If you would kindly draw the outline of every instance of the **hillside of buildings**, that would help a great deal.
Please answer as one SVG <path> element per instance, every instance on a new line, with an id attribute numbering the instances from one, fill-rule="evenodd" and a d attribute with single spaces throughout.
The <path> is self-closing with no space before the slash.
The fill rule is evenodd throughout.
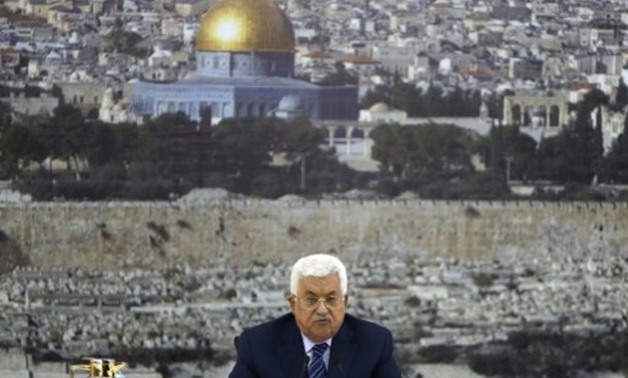
<path id="1" fill-rule="evenodd" d="M 180 158 L 207 145 L 182 148 L 203 120 L 180 119 L 175 123 L 184 130 L 149 131 L 176 118 L 173 106 L 157 120 L 133 113 L 133 86 L 137 81 L 167 84 L 185 78 L 197 68 L 195 40 L 203 14 L 215 1 L 159 1 L 151 3 L 130 0 L 122 2 L 101 1 L 65 2 L 7 1 L 2 11 L 0 41 L 3 56 L 1 93 L 1 178 L 18 179 L 13 186 L 37 199 L 160 199 L 183 195 L 192 187 L 218 186 L 249 195 L 277 198 L 288 193 L 311 194 L 369 188 L 394 197 L 410 189 L 424 198 L 518 198 L 510 186 L 511 181 L 521 182 L 533 199 L 624 199 L 623 189 L 600 189 L 594 185 L 626 183 L 627 150 L 625 132 L 628 89 L 624 81 L 627 9 L 623 1 L 593 2 L 566 1 L 542 2 L 472 0 L 427 2 L 419 0 L 402 3 L 385 1 L 341 2 L 278 1 L 279 6 L 290 18 L 295 38 L 295 76 L 322 85 L 357 84 L 361 109 L 357 120 L 311 122 L 321 143 L 343 163 L 366 172 L 349 170 L 328 160 L 307 159 L 307 150 L 288 151 L 287 169 L 272 169 L 267 156 L 247 156 L 258 165 L 243 171 L 235 164 L 218 167 L 206 162 L 217 157 L 192 155 L 194 170 Z M 237 151 L 269 153 L 232 140 L 222 152 L 230 160 Z M 139 128 L 159 147 L 148 151 L 135 148 Z M 212 111 L 204 124 L 237 123 Z M 436 126 L 441 138 L 422 145 L 421 140 Z M 547 182 L 566 187 L 558 196 Z M 450 147 L 432 152 L 427 147 L 441 143 Z M 150 164 L 159 156 L 170 160 L 157 166 Z M 301 169 L 308 170 L 310 182 L 303 182 Z M 50 177 L 54 165 L 60 174 Z M 246 137 L 259 141 L 259 133 Z M 456 132 L 441 125 L 454 125 Z"/>

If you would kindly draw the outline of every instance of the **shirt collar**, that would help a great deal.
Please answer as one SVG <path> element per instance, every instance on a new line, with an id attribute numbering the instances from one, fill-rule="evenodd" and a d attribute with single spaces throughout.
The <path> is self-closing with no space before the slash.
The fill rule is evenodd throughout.
<path id="1" fill-rule="evenodd" d="M 321 344 L 311 341 L 308 337 L 301 333 L 303 343 L 306 353 L 310 353 L 311 349 L 317 344 Z M 326 340 L 322 342 L 326 343 L 331 349 L 332 339 L 332 338 Z"/>

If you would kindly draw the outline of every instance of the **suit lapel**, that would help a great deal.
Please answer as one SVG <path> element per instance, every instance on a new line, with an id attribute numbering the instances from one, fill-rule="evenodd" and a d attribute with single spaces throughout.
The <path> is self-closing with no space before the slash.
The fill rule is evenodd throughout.
<path id="1" fill-rule="evenodd" d="M 328 378 L 349 378 L 349 371 L 353 363 L 356 352 L 356 346 L 353 340 L 353 332 L 345 321 L 336 335 L 333 339 L 332 343 L 328 373 Z"/>
<path id="2" fill-rule="evenodd" d="M 277 348 L 278 356 L 286 378 L 305 378 L 306 376 L 304 366 L 306 357 L 301 336 L 295 321 L 294 318 L 284 326 L 281 332 L 281 340 Z"/>

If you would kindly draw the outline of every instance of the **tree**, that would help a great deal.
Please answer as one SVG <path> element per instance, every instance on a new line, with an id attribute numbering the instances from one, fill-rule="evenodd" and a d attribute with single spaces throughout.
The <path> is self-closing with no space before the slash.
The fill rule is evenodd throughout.
<path id="1" fill-rule="evenodd" d="M 316 154 L 320 152 L 319 146 L 323 143 L 323 137 L 320 131 L 312 126 L 308 119 L 300 117 L 292 120 L 286 124 L 282 122 L 277 124 L 277 133 L 281 139 L 280 145 L 282 151 L 278 151 L 275 145 L 273 149 L 277 152 L 286 152 L 289 159 L 294 161 L 304 154 L 309 155 Z"/>
<path id="2" fill-rule="evenodd" d="M 545 138 L 540 142 L 538 154 L 539 178 L 541 179 L 552 180 L 559 182 L 563 182 L 567 181 L 566 171 L 570 163 L 569 159 L 566 154 L 566 150 L 569 146 L 563 133 L 552 137 Z"/>
<path id="3" fill-rule="evenodd" d="M 468 149 L 471 137 L 465 130 L 453 125 L 430 124 L 417 127 L 415 137 L 420 145 L 427 153 L 427 159 L 423 168 L 429 171 L 443 171 L 448 173 L 459 174 L 468 173 L 473 170 L 470 155 Z"/>
<path id="4" fill-rule="evenodd" d="M 381 102 L 386 103 L 390 100 L 390 88 L 382 85 L 378 85 L 373 89 L 369 89 L 364 95 L 360 103 L 360 107 L 363 109 L 368 109 L 372 106 L 376 104 Z"/>
<path id="5" fill-rule="evenodd" d="M 599 177 L 604 181 L 608 181 L 618 183 L 628 183 L 628 114 L 624 120 L 624 125 L 623 132 L 613 143 L 608 154 L 604 159 L 602 165 L 602 171 Z"/>
<path id="6" fill-rule="evenodd" d="M 510 167 L 510 179 L 519 180 L 524 180 L 538 177 L 538 173 L 535 166 L 537 147 L 536 141 L 530 136 L 521 132 L 518 126 L 499 126 L 502 146 L 501 148 L 504 161 L 501 167 L 501 174 L 503 178 L 504 168 Z M 474 148 L 488 167 L 494 167 L 492 160 L 492 155 L 498 155 L 492 146 L 494 131 L 491 131 L 488 136 L 482 137 L 477 140 Z M 498 169 L 497 173 L 500 174 Z"/>
<path id="7" fill-rule="evenodd" d="M 595 88 L 585 94 L 584 98 L 578 106 L 578 118 L 583 117 L 586 115 L 590 116 L 594 109 L 601 105 L 608 105 L 609 101 L 609 97 L 601 89 Z"/>
<path id="8" fill-rule="evenodd" d="M 82 154 L 92 168 L 106 165 L 115 161 L 119 163 L 120 159 L 116 143 L 116 137 L 114 132 L 110 125 L 99 121 L 87 123 L 86 126 L 85 139 L 82 150 Z"/>
<path id="9" fill-rule="evenodd" d="M 142 37 L 139 33 L 124 31 L 124 24 L 120 18 L 116 18 L 113 27 L 107 35 L 105 41 L 105 49 L 108 51 L 113 51 L 131 54 L 135 56 L 141 56 L 145 55 L 147 51 L 137 48 L 136 45 L 144 39 Z"/>
<path id="10" fill-rule="evenodd" d="M 11 106 L 3 102 L 0 102 L 0 137 L 2 136 L 2 132 L 11 125 L 12 121 L 12 110 Z"/>
<path id="11" fill-rule="evenodd" d="M 97 108 L 93 107 L 88 111 L 87 116 L 86 118 L 89 120 L 98 120 L 99 116 L 99 111 Z"/>
<path id="12" fill-rule="evenodd" d="M 322 79 L 319 84 L 326 86 L 351 85 L 358 85 L 359 78 L 348 71 L 346 69 L 342 62 L 339 61 L 334 64 L 335 71 L 329 74 Z"/>
<path id="13" fill-rule="evenodd" d="M 371 135 L 374 142 L 371 153 L 372 158 L 380 163 L 380 171 L 385 174 L 390 175 L 397 181 L 404 177 L 409 164 L 410 154 L 415 146 L 411 143 L 410 132 L 410 128 L 405 128 L 397 124 L 383 124 L 374 129 Z"/>
<path id="14" fill-rule="evenodd" d="M 467 132 L 453 125 L 430 124 L 412 126 L 386 125 L 380 125 L 372 133 L 374 144 L 372 148 L 372 158 L 380 162 L 380 169 L 384 174 L 392 175 L 395 181 L 404 180 L 414 181 L 419 185 L 435 175 L 449 177 L 454 177 L 463 175 L 473 171 L 470 155 L 471 139 Z"/>
<path id="15" fill-rule="evenodd" d="M 268 125 L 261 121 L 257 123 L 255 118 L 230 118 L 220 122 L 214 131 L 215 144 L 217 148 L 214 160 L 221 171 L 241 177 L 249 177 L 249 174 L 256 171 L 269 164 L 271 157 L 270 153 L 273 138 L 269 138 L 267 133 Z"/>
<path id="16" fill-rule="evenodd" d="M 211 148 L 211 131 L 205 128 L 201 129 L 182 112 L 164 114 L 150 121 L 138 130 L 138 140 L 139 150 L 132 158 L 136 163 L 140 163 L 144 166 L 143 171 L 154 170 L 159 173 L 159 177 L 177 182 L 185 181 L 190 182 L 199 182 L 202 178 L 202 171 L 205 167 L 199 164 L 200 153 Z"/>
<path id="17" fill-rule="evenodd" d="M 514 95 L 514 92 L 510 91 L 505 91 L 501 95 L 495 92 L 491 92 L 486 101 L 488 108 L 488 113 L 489 118 L 494 119 L 503 119 L 503 100 L 506 95 Z"/>
<path id="18" fill-rule="evenodd" d="M 504 129 L 504 135 L 506 147 L 505 153 L 510 159 L 510 171 L 511 179 L 525 180 L 529 178 L 535 178 L 538 174 L 534 163 L 536 158 L 537 144 L 534 138 L 526 134 L 521 133 L 518 127 L 512 126 Z"/>
<path id="19" fill-rule="evenodd" d="M 627 87 L 624 81 L 622 76 L 620 79 L 617 89 L 615 99 L 615 106 L 619 109 L 623 109 L 627 104 L 628 106 L 628 85 Z"/>
<path id="20" fill-rule="evenodd" d="M 60 105 L 54 110 L 53 115 L 48 121 L 39 125 L 39 134 L 45 149 L 51 159 L 61 159 L 66 162 L 67 170 L 72 170 L 72 161 L 75 161 L 75 168 L 78 168 L 77 164 L 80 156 L 83 149 L 82 145 L 85 140 L 86 130 L 84 119 L 80 110 L 70 105 Z"/>
<path id="21" fill-rule="evenodd" d="M 501 126 L 496 127 L 493 123 L 490 130 L 489 135 L 491 142 L 491 150 L 489 164 L 489 170 L 495 175 L 501 177 L 505 177 L 506 162 L 506 158 L 504 149 L 503 130 Z M 508 180 L 511 177 L 507 177 Z"/>
<path id="22" fill-rule="evenodd" d="M 440 86 L 431 85 L 425 93 L 413 84 L 404 82 L 398 78 L 398 73 L 394 73 L 392 81 L 385 85 L 380 85 L 366 92 L 360 103 L 361 108 L 366 109 L 377 103 L 382 102 L 388 104 L 394 108 L 406 111 L 409 117 L 452 116 L 478 116 L 482 99 L 479 90 L 465 90 L 457 86 L 453 91 L 445 93 Z"/>
<path id="23" fill-rule="evenodd" d="M 136 124 L 132 123 L 121 123 L 109 125 L 115 137 L 115 144 L 118 156 L 118 157 L 124 165 L 128 165 L 139 158 L 140 152 L 142 149 L 140 139 L 140 130 Z"/>
<path id="24" fill-rule="evenodd" d="M 202 128 L 210 128 L 212 125 L 212 110 L 211 106 L 206 106 L 201 109 L 200 110 L 200 117 L 201 119 L 199 123 L 199 127 Z"/>
<path id="25" fill-rule="evenodd" d="M 5 172 L 9 175 L 19 174 L 23 164 L 27 164 L 27 154 L 33 139 L 33 136 L 29 129 L 19 124 L 13 124 L 4 130 L 0 139 L 0 160 L 4 167 Z"/>
<path id="26" fill-rule="evenodd" d="M 48 155 L 46 147 L 43 143 L 38 125 L 26 125 L 18 123 L 13 123 L 0 134 L 0 159 L 8 170 L 7 173 L 16 174 L 21 172 L 23 168 L 27 167 L 30 163 L 34 162 L 38 164 L 42 171 L 44 168 L 44 162 Z"/>
<path id="27" fill-rule="evenodd" d="M 594 129 L 593 138 L 592 154 L 594 157 L 593 166 L 592 168 L 595 174 L 598 178 L 598 180 L 602 170 L 602 163 L 604 156 L 604 147 L 602 117 L 602 105 L 598 105 L 596 109 L 596 124 Z"/>
<path id="28" fill-rule="evenodd" d="M 395 83 L 390 91 L 390 98 L 387 102 L 394 108 L 406 111 L 410 117 L 415 116 L 420 108 L 419 104 L 420 94 L 414 85 L 409 83 L 406 83 L 396 78 Z"/>
<path id="29" fill-rule="evenodd" d="M 577 106 L 577 114 L 575 122 L 566 128 L 554 140 L 542 142 L 539 154 L 539 165 L 543 167 L 541 174 L 543 178 L 565 183 L 570 182 L 582 184 L 590 184 L 594 176 L 600 171 L 601 161 L 603 157 L 603 150 L 601 132 L 601 112 L 597 112 L 596 127 L 592 124 L 591 115 L 595 109 L 608 104 L 608 96 L 598 89 L 594 89 L 586 94 L 583 100 Z"/>
<path id="30" fill-rule="evenodd" d="M 423 97 L 423 107 L 421 116 L 433 116 L 443 114 L 443 107 L 444 97 L 442 87 L 434 85 L 430 85 L 427 91 Z"/>
<path id="31" fill-rule="evenodd" d="M 17 266 L 27 266 L 31 264 L 30 260 L 27 254 L 23 252 L 18 243 L 12 239 L 0 228 L 0 276 L 10 274 Z"/>

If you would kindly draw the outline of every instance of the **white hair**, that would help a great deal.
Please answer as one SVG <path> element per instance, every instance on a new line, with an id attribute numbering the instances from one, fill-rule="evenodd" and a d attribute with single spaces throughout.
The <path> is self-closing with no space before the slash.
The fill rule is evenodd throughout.
<path id="1" fill-rule="evenodd" d="M 340 282 L 341 290 L 343 295 L 347 293 L 347 275 L 345 266 L 337 257 L 326 254 L 314 254 L 300 258 L 292 267 L 290 278 L 290 293 L 296 295 L 300 279 L 304 277 L 325 277 L 334 274 L 338 275 Z"/>

